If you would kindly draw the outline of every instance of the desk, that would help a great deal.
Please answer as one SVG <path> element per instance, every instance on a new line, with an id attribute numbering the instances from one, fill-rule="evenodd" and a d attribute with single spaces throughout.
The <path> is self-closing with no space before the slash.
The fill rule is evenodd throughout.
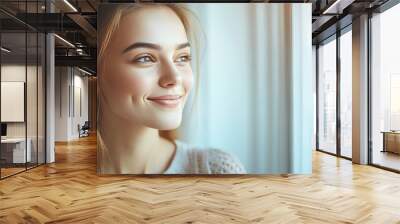
<path id="1" fill-rule="evenodd" d="M 399 131 L 395 132 L 389 131 L 385 131 L 387 132 L 380 132 L 383 133 L 383 148 L 382 152 L 390 152 L 400 154 L 400 133 Z"/>
<path id="2" fill-rule="evenodd" d="M 5 160 L 5 163 L 20 163 L 31 162 L 31 145 L 32 143 L 30 138 L 28 138 L 26 142 L 28 142 L 27 146 L 26 154 L 25 151 L 25 138 L 7 138 L 5 139 L 1 139 L 1 154 L 2 160 Z"/>

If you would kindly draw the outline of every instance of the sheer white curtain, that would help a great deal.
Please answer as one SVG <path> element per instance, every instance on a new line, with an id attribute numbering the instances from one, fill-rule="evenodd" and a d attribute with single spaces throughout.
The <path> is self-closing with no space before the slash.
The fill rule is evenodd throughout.
<path id="1" fill-rule="evenodd" d="M 263 3 L 243 4 L 188 4 L 189 8 L 197 15 L 206 36 L 206 47 L 200 64 L 199 89 L 193 109 L 188 105 L 181 130 L 183 140 L 198 146 L 219 148 L 235 155 L 242 161 L 249 173 L 311 173 L 311 159 L 313 124 L 313 97 L 314 79 L 312 70 L 311 19 L 311 4 L 267 4 Z"/>

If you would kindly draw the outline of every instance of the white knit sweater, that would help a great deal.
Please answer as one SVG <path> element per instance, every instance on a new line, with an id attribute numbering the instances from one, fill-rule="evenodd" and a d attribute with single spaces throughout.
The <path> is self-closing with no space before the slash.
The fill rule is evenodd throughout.
<path id="1" fill-rule="evenodd" d="M 245 169 L 238 159 L 234 156 L 228 153 L 218 149 L 209 148 L 207 149 L 198 149 L 180 141 L 176 140 L 175 142 L 177 147 L 176 150 L 175 155 L 170 165 L 164 174 L 244 174 L 246 173 Z"/>

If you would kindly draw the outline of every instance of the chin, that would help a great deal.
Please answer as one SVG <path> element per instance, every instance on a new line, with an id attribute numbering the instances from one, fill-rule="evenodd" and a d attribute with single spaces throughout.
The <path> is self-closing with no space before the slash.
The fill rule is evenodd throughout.
<path id="1" fill-rule="evenodd" d="M 150 126 L 155 129 L 162 130 L 164 131 L 177 129 L 181 124 L 181 117 L 169 118 L 166 117 L 162 119 L 156 119 L 151 122 L 152 123 Z"/>

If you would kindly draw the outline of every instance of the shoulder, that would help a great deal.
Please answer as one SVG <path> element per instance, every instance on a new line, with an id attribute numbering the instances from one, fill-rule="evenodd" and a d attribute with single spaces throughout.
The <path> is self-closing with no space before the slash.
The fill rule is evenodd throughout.
<path id="1" fill-rule="evenodd" d="M 193 146 L 184 142 L 179 141 L 175 140 L 177 146 L 176 153 L 171 165 L 166 172 L 168 174 L 242 174 L 247 173 L 243 165 L 242 165 L 237 157 L 222 150 L 213 148 L 204 148 Z"/>
<path id="2" fill-rule="evenodd" d="M 246 173 L 244 167 L 236 156 L 222 150 L 213 148 L 210 148 L 205 150 L 206 157 L 207 163 L 212 174 L 242 174 Z"/>
<path id="3" fill-rule="evenodd" d="M 190 145 L 186 143 L 180 141 L 176 141 L 177 149 L 175 157 L 172 165 L 168 171 L 168 173 L 174 173 L 197 174 L 242 174 L 246 173 L 245 169 L 239 160 L 234 156 L 230 154 L 219 149 L 211 148 L 203 148 Z M 180 167 L 177 169 L 175 168 Z"/>

